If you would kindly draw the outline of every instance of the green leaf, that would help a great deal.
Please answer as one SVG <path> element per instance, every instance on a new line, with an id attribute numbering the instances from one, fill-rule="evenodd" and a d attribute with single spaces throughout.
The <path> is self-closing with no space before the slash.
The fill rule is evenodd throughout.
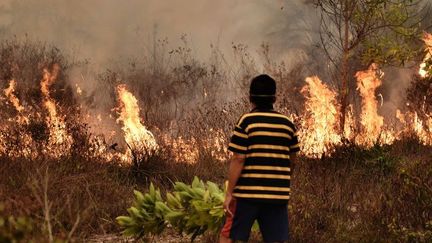
<path id="1" fill-rule="evenodd" d="M 127 226 L 132 224 L 133 223 L 133 219 L 131 217 L 125 216 L 118 216 L 116 219 L 117 223 L 122 226 Z"/>
<path id="2" fill-rule="evenodd" d="M 144 199 L 144 196 L 140 191 L 134 190 L 134 193 L 136 200 L 139 204 L 143 203 Z"/>
<path id="3" fill-rule="evenodd" d="M 155 200 L 156 193 L 155 195 L 156 191 L 155 193 L 155 188 L 153 184 L 153 183 L 150 184 L 149 193 L 153 200 L 154 198 Z"/>
<path id="4" fill-rule="evenodd" d="M 150 234 L 160 234 L 166 227 L 169 223 L 177 232 L 191 234 L 193 239 L 208 230 L 216 232 L 222 224 L 224 216 L 223 207 L 224 192 L 214 183 L 210 182 L 205 183 L 196 176 L 190 186 L 181 182 L 174 183 L 174 193 L 167 192 L 164 198 L 161 194 L 159 189 L 155 188 L 153 184 L 149 185 L 148 193 L 143 194 L 134 190 L 135 200 L 134 206 L 128 209 L 129 216 L 120 216 L 115 219 L 123 229 L 123 234 L 137 237 Z"/>
<path id="5" fill-rule="evenodd" d="M 135 207 L 131 207 L 127 210 L 129 214 L 135 217 L 140 217 L 140 213 L 138 209 Z"/>

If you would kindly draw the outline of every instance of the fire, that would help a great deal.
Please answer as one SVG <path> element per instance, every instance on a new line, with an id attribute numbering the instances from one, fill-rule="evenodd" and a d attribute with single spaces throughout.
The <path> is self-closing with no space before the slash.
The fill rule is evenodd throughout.
<path id="1" fill-rule="evenodd" d="M 306 99 L 305 106 L 305 114 L 302 118 L 301 125 L 301 129 L 299 134 L 302 146 L 302 151 L 305 155 L 313 157 L 319 157 L 326 153 L 331 153 L 334 146 L 341 143 L 341 136 L 338 130 L 340 106 L 337 101 L 337 93 L 326 86 L 317 76 L 316 76 L 306 78 L 307 85 L 303 87 L 302 91 L 305 95 Z"/>
<path id="2" fill-rule="evenodd" d="M 211 129 L 206 130 L 206 136 L 200 137 L 188 136 L 188 139 L 181 136 L 174 136 L 170 133 L 162 132 L 160 137 L 164 147 L 169 149 L 170 155 L 176 162 L 193 164 L 199 162 L 200 159 L 206 159 L 205 156 L 210 156 L 214 159 L 218 161 L 223 162 L 227 160 L 228 150 L 227 151 L 226 141 L 227 141 L 223 130 L 210 128 Z M 167 131 L 174 131 L 178 129 L 175 124 L 171 124 Z"/>
<path id="3" fill-rule="evenodd" d="M 13 105 L 15 109 L 18 113 L 22 113 L 24 111 L 24 107 L 21 105 L 19 99 L 16 97 L 15 92 L 16 86 L 16 82 L 13 78 L 9 83 L 9 87 L 4 90 L 4 93 L 7 98 L 8 98 L 9 102 Z M 30 122 L 29 121 L 28 117 L 24 116 L 20 114 L 20 115 L 17 116 L 17 122 L 20 124 L 27 124 Z"/>
<path id="4" fill-rule="evenodd" d="M 82 95 L 82 90 L 78 84 L 75 84 L 76 88 L 76 92 L 78 95 Z"/>
<path id="5" fill-rule="evenodd" d="M 355 76 L 357 80 L 357 87 L 361 100 L 360 107 L 355 107 L 353 103 L 347 107 L 344 128 L 340 127 L 340 104 L 338 100 L 338 93 L 320 80 L 317 76 L 305 78 L 306 85 L 300 90 L 305 97 L 304 111 L 291 119 L 299 121 L 299 135 L 302 146 L 303 155 L 316 158 L 331 154 L 337 146 L 341 146 L 347 141 L 366 148 L 375 145 L 390 144 L 401 139 L 406 135 L 411 135 L 419 139 L 422 144 L 432 146 L 432 114 L 424 108 L 420 111 L 408 111 L 404 113 L 398 110 L 395 115 L 400 122 L 399 127 L 393 127 L 385 126 L 383 117 L 379 113 L 379 106 L 383 104 L 383 96 L 376 93 L 382 82 L 383 74 L 374 63 L 366 70 L 357 72 Z M 206 135 L 173 136 L 169 131 L 180 131 L 177 127 L 163 132 L 155 128 L 160 142 L 160 146 L 156 141 L 154 134 L 147 129 L 140 116 L 140 109 L 137 98 L 123 84 L 116 87 L 118 105 L 115 109 L 117 117 L 116 122 L 121 124 L 125 142 L 129 148 L 125 152 L 117 150 L 117 141 L 107 141 L 116 137 L 114 131 L 109 135 L 96 136 L 86 144 L 86 155 L 90 158 L 100 158 L 107 162 L 114 159 L 130 162 L 132 156 L 136 159 L 136 155 L 143 156 L 151 154 L 162 146 L 169 151 L 170 158 L 177 162 L 196 163 L 205 156 L 211 156 L 214 160 L 225 161 L 227 156 L 226 146 L 227 138 L 223 129 L 206 128 Z M 47 116 L 43 117 L 38 113 L 39 109 L 30 105 L 22 105 L 16 93 L 17 83 L 14 79 L 10 80 L 9 86 L 0 93 L 0 100 L 17 111 L 12 111 L 14 115 L 3 120 L 4 124 L 0 124 L 0 154 L 15 157 L 23 156 L 32 158 L 41 154 L 57 157 L 68 153 L 72 147 L 73 140 L 66 126 L 65 118 L 58 104 L 51 96 L 51 87 L 56 80 L 60 70 L 59 65 L 54 65 L 52 69 L 44 69 L 40 87 L 43 99 L 41 105 L 46 112 Z M 39 120 L 46 123 L 49 130 L 49 136 L 47 144 L 43 149 L 35 148 L 38 141 L 32 132 L 27 128 L 32 128 L 30 122 Z M 425 34 L 424 40 L 428 51 L 419 71 L 422 77 L 427 77 L 426 64 L 432 57 L 432 34 Z M 95 117 L 96 121 L 101 122 L 107 117 L 112 118 L 111 114 L 97 114 L 92 116 L 88 113 L 80 113 L 81 118 Z M 76 85 L 76 95 L 83 95 L 87 92 Z M 15 128 L 17 133 L 9 133 Z M 81 107 L 80 112 L 85 108 Z"/>
<path id="6" fill-rule="evenodd" d="M 408 112 L 404 114 L 398 110 L 396 115 L 399 120 L 403 125 L 405 127 L 403 132 L 408 133 L 414 133 L 422 144 L 427 145 L 432 145 L 432 114 L 428 114 L 425 119 L 420 119 L 417 112 Z"/>
<path id="7" fill-rule="evenodd" d="M 9 100 L 18 112 L 22 112 L 24 109 L 24 107 L 20 105 L 19 99 L 14 94 L 16 86 L 16 82 L 13 78 L 9 83 L 9 87 L 4 90 L 4 93 L 5 95 Z"/>
<path id="8" fill-rule="evenodd" d="M 157 149 L 158 146 L 155 139 L 153 134 L 142 124 L 141 119 L 139 115 L 140 111 L 137 100 L 132 93 L 127 90 L 125 85 L 123 84 L 116 87 L 117 95 L 119 106 L 116 110 L 119 116 L 117 120 L 118 124 L 120 122 L 123 124 L 122 129 L 124 133 L 125 140 L 128 145 L 133 150 L 137 150 L 143 152 L 152 152 Z"/>
<path id="9" fill-rule="evenodd" d="M 358 144 L 364 145 L 368 147 L 372 146 L 380 137 L 382 129 L 384 122 L 384 118 L 378 114 L 378 102 L 375 93 L 377 88 L 381 85 L 381 81 L 377 74 L 380 73 L 376 64 L 372 64 L 368 70 L 362 71 L 357 72 L 356 76 L 357 80 L 357 86 L 359 91 L 362 98 L 361 115 L 360 114 L 361 131 L 356 138 Z"/>
<path id="10" fill-rule="evenodd" d="M 427 130 L 427 133 L 424 138 L 421 138 L 421 139 L 425 145 L 427 145 L 432 146 L 432 114 L 429 114 L 427 119 L 425 123 L 425 126 Z"/>
<path id="11" fill-rule="evenodd" d="M 355 124 L 356 124 L 354 115 L 353 106 L 351 105 L 350 104 L 347 108 L 347 110 L 344 127 L 344 131 L 343 136 L 345 140 L 352 141 L 355 137 Z"/>
<path id="12" fill-rule="evenodd" d="M 33 142 L 32 138 L 28 133 L 24 132 L 22 128 L 29 124 L 29 118 L 23 114 L 25 109 L 20 103 L 19 99 L 15 94 L 16 86 L 16 82 L 13 78 L 9 83 L 9 87 L 3 90 L 5 91 L 3 92 L 7 99 L 7 103 L 14 107 L 18 114 L 14 118 L 10 118 L 7 120 L 11 123 L 4 124 L 0 128 L 0 154 L 6 154 L 11 157 L 16 157 L 23 156 L 27 158 L 32 158 L 34 154 L 32 151 L 33 146 Z M 16 129 L 21 132 L 16 133 Z M 7 143 L 12 141 L 10 140 L 15 140 L 11 143 Z M 10 130 L 14 130 L 13 134 Z"/>
<path id="13" fill-rule="evenodd" d="M 337 93 L 332 90 L 317 77 L 310 77 L 306 79 L 306 84 L 301 91 L 305 96 L 305 112 L 300 118 L 301 127 L 299 134 L 302 145 L 302 153 L 309 157 L 320 157 L 333 152 L 336 146 L 341 145 L 343 141 L 350 141 L 358 145 L 365 147 L 370 147 L 376 144 L 391 144 L 400 139 L 406 134 L 414 134 L 424 145 L 432 145 L 432 114 L 426 115 L 427 119 L 420 119 L 417 113 L 408 112 L 404 114 L 398 110 L 395 116 L 400 120 L 405 129 L 399 131 L 394 128 L 388 128 L 384 127 L 384 118 L 378 113 L 379 101 L 383 102 L 383 98 L 376 95 L 376 90 L 381 84 L 381 79 L 384 75 L 378 68 L 376 64 L 372 64 L 368 70 L 357 72 L 356 76 L 357 80 L 357 85 L 361 98 L 361 112 L 359 116 L 359 127 L 357 130 L 353 106 L 349 105 L 347 109 L 346 120 L 344 128 L 341 133 L 338 128 L 339 123 L 340 105 L 337 99 Z"/>
<path id="14" fill-rule="evenodd" d="M 185 139 L 181 136 L 174 138 L 167 134 L 162 135 L 162 140 L 166 146 L 171 149 L 170 150 L 171 154 L 176 162 L 187 163 L 194 163 L 198 162 L 199 157 L 199 153 L 198 149 L 197 142 L 194 138 L 189 139 Z"/>
<path id="15" fill-rule="evenodd" d="M 226 161 L 227 159 L 227 153 L 228 151 L 225 142 L 226 140 L 223 135 L 223 131 L 222 130 L 218 130 L 210 129 L 211 136 L 209 136 L 205 142 L 206 144 L 203 146 L 208 150 L 209 150 L 212 156 L 212 157 L 221 162 Z"/>
<path id="16" fill-rule="evenodd" d="M 64 117 L 58 114 L 57 105 L 55 101 L 50 97 L 50 92 L 49 88 L 55 81 L 58 75 L 60 69 L 58 65 L 54 65 L 51 73 L 46 67 L 43 71 L 43 77 L 40 83 L 41 87 L 41 91 L 43 95 L 43 105 L 48 112 L 48 116 L 46 118 L 46 122 L 50 132 L 49 139 L 49 149 L 52 155 L 57 156 L 69 152 L 72 142 L 72 137 L 68 134 L 66 129 L 66 125 L 64 121 Z"/>
<path id="17" fill-rule="evenodd" d="M 425 33 L 423 39 L 423 40 L 425 43 L 426 47 L 425 52 L 426 50 L 426 55 L 423 61 L 424 62 L 420 64 L 419 75 L 423 78 L 425 78 L 429 76 L 428 74 L 428 70 L 426 70 L 427 63 L 426 65 L 426 63 L 427 61 L 432 59 L 432 34 L 428 33 Z"/>

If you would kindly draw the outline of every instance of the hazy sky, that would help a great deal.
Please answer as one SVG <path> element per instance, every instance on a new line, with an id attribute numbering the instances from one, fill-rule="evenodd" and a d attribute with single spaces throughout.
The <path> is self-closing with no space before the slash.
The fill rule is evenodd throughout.
<path id="1" fill-rule="evenodd" d="M 313 35 L 316 31 L 317 16 L 316 11 L 313 7 L 305 5 L 302 0 L 162 0 L 0 0 L 0 32 L 3 39 L 15 35 L 22 37 L 25 33 L 31 38 L 56 44 L 66 51 L 73 51 L 90 57 L 94 62 L 104 62 L 122 56 L 138 55 L 140 51 L 152 45 L 154 33 L 160 38 L 167 37 L 172 47 L 178 46 L 181 34 L 187 34 L 190 43 L 197 55 L 205 57 L 210 52 L 209 45 L 214 44 L 225 50 L 230 47 L 232 42 L 248 44 L 254 51 L 261 42 L 268 42 L 280 56 L 289 59 L 294 55 L 302 55 L 302 50 L 306 49 L 315 42 Z"/>
<path id="2" fill-rule="evenodd" d="M 258 49 L 261 43 L 266 42 L 271 46 L 274 56 L 288 64 L 303 63 L 309 58 L 309 63 L 313 64 L 311 74 L 317 74 L 327 81 L 322 70 L 327 67 L 326 61 L 315 56 L 307 57 L 305 50 L 311 50 L 313 45 L 318 43 L 319 14 L 313 6 L 305 4 L 305 0 L 0 0 L 0 38 L 24 37 L 54 44 L 62 49 L 65 53 L 75 55 L 80 59 L 85 58 L 104 69 L 106 65 L 121 58 L 138 57 L 145 54 L 145 50 L 151 50 L 154 36 L 158 38 L 169 38 L 169 48 L 174 48 L 181 44 L 180 37 L 185 33 L 196 58 L 206 59 L 210 53 L 210 44 L 217 46 L 229 57 L 232 42 L 247 44 L 252 52 Z M 392 83 L 397 82 L 401 85 L 392 85 L 387 88 L 390 92 L 384 98 L 392 108 L 401 102 L 399 98 L 409 83 L 410 73 L 403 70 L 385 75 L 392 78 Z"/>

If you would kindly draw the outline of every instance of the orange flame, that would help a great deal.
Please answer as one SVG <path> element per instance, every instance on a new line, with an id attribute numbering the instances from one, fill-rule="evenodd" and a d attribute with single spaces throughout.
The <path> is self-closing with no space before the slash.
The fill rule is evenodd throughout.
<path id="1" fill-rule="evenodd" d="M 302 145 L 302 151 L 305 155 L 313 157 L 319 157 L 326 153 L 331 153 L 334 146 L 341 143 L 341 136 L 338 131 L 339 117 L 340 107 L 337 101 L 337 93 L 326 86 L 317 76 L 316 76 L 306 78 L 307 85 L 303 87 L 302 91 L 305 95 L 306 99 L 305 105 L 306 113 L 303 117 L 301 124 L 302 129 L 300 130 L 299 134 Z"/>
<path id="2" fill-rule="evenodd" d="M 333 152 L 336 146 L 342 145 L 343 137 L 362 146 L 369 147 L 375 144 L 390 144 L 397 140 L 402 138 L 404 134 L 414 134 L 424 145 L 432 145 L 432 114 L 411 112 L 403 113 L 398 110 L 396 116 L 403 125 L 403 129 L 395 130 L 384 127 L 384 119 L 378 112 L 379 104 L 376 93 L 381 84 L 382 73 L 376 64 L 372 64 L 368 70 L 356 72 L 357 86 L 362 99 L 361 106 L 361 113 L 358 119 L 359 129 L 356 129 L 356 119 L 352 105 L 348 106 L 343 132 L 339 130 L 340 114 L 340 105 L 337 99 L 337 92 L 331 89 L 316 76 L 306 78 L 306 84 L 301 91 L 305 97 L 305 111 L 300 120 L 299 136 L 302 143 L 302 153 L 309 157 L 320 157 Z M 158 149 L 158 145 L 153 134 L 143 125 L 137 100 L 132 93 L 127 90 L 125 85 L 118 85 L 116 89 L 118 107 L 115 109 L 118 115 L 117 123 L 121 123 L 125 141 L 131 149 L 122 154 L 105 142 L 105 137 L 96 137 L 89 146 L 89 156 L 96 156 L 103 157 L 108 161 L 115 157 L 125 161 L 130 161 L 130 154 L 136 151 L 140 152 L 151 153 Z M 40 87 L 43 97 L 43 106 L 47 111 L 46 121 L 50 134 L 47 148 L 44 153 L 48 152 L 51 156 L 58 156 L 70 150 L 72 143 L 72 137 L 68 134 L 64 117 L 60 114 L 58 105 L 50 94 L 50 88 L 57 78 L 59 71 L 59 66 L 55 64 L 52 70 L 44 69 Z M 227 152 L 225 144 L 226 140 L 223 131 L 208 129 L 212 135 L 198 140 L 198 137 L 187 139 L 181 137 L 175 138 L 168 135 L 161 135 L 161 142 L 172 150 L 174 159 L 179 162 L 195 163 L 204 152 L 198 149 L 203 147 L 205 153 L 218 160 L 225 161 Z M 10 119 L 0 127 L 0 154 L 11 156 L 33 155 L 39 153 L 32 149 L 34 144 L 29 133 L 24 132 L 18 139 L 25 141 L 19 144 L 21 151 L 12 151 L 4 140 L 5 133 L 10 127 L 9 122 L 16 122 L 20 125 L 28 124 L 28 118 L 21 114 L 31 111 L 20 104 L 19 100 L 15 93 L 16 81 L 11 79 L 8 87 L 3 92 L 7 99 L 8 103 L 12 105 L 18 113 L 17 119 Z M 432 47 L 432 34 L 426 34 L 424 40 L 429 49 L 424 61 L 431 59 Z M 419 72 L 424 78 L 428 75 L 425 69 L 427 63 L 423 63 Z M 76 84 L 77 95 L 83 92 Z M 103 120 L 100 114 L 95 118 L 99 121 Z M 22 116 L 27 122 L 20 121 Z M 381 95 L 381 106 L 383 100 Z"/>
<path id="3" fill-rule="evenodd" d="M 180 136 L 176 138 L 174 138 L 167 134 L 162 135 L 162 140 L 165 144 L 169 148 L 174 160 L 177 162 L 186 163 L 190 163 L 192 164 L 197 162 L 199 158 L 199 153 L 197 143 L 197 141 L 193 138 L 187 140 Z"/>
<path id="4" fill-rule="evenodd" d="M 72 143 L 72 137 L 68 135 L 66 129 L 66 125 L 63 117 L 58 114 L 56 102 L 50 97 L 50 92 L 49 88 L 55 81 L 58 75 L 60 69 L 58 65 L 54 65 L 51 73 L 46 67 L 43 71 L 43 77 L 40 84 L 41 86 L 41 91 L 44 97 L 43 105 L 47 109 L 48 113 L 46 120 L 48 126 L 50 131 L 49 142 L 51 153 L 55 156 L 63 154 L 69 151 Z"/>
<path id="5" fill-rule="evenodd" d="M 418 137 L 420 141 L 421 142 L 425 145 L 432 145 L 432 119 L 430 116 L 424 121 L 419 118 L 417 113 L 415 112 L 414 111 L 412 122 L 412 128 L 415 133 Z"/>
<path id="6" fill-rule="evenodd" d="M 20 133 L 13 136 L 18 136 L 18 138 L 15 138 L 17 142 L 10 144 L 5 143 L 6 141 L 0 144 L 0 154 L 7 154 L 8 156 L 15 157 L 23 156 L 27 158 L 32 158 L 35 154 L 32 150 L 33 146 L 32 147 L 33 140 L 31 136 L 23 131 Z M 18 113 L 15 119 L 8 119 L 8 121 L 13 122 L 17 122 L 17 127 L 14 123 L 12 126 L 19 129 L 24 125 L 29 125 L 29 118 L 22 114 L 25 109 L 20 103 L 19 99 L 15 96 L 16 85 L 16 81 L 12 79 L 9 83 L 9 87 L 4 90 L 4 94 L 8 99 L 9 103 L 13 106 Z M 6 126 L 0 128 L 6 131 L 13 128 Z M 2 140 L 6 139 L 0 134 L 1 141 Z"/>
<path id="7" fill-rule="evenodd" d="M 420 119 L 417 112 L 408 112 L 404 114 L 397 110 L 396 116 L 403 125 L 404 129 L 402 133 L 414 133 L 418 138 L 421 143 L 425 145 L 432 145 L 432 114 L 428 114 L 424 120 Z"/>
<path id="8" fill-rule="evenodd" d="M 9 83 L 9 87 L 4 90 L 4 93 L 5 95 L 9 100 L 18 112 L 22 112 L 24 109 L 24 107 L 20 105 L 19 99 L 14 94 L 16 86 L 16 82 L 13 78 Z"/>
<path id="9" fill-rule="evenodd" d="M 124 84 L 118 85 L 116 90 L 118 99 L 119 107 L 117 108 L 117 112 L 119 116 L 117 123 L 122 122 L 123 126 L 122 129 L 124 133 L 126 143 L 133 149 L 136 149 L 143 152 L 145 151 L 150 152 L 156 150 L 158 146 L 154 137 L 152 133 L 141 123 L 141 119 L 139 115 L 140 111 L 137 100 L 132 93 L 129 92 Z"/>
<path id="10" fill-rule="evenodd" d="M 216 130 L 210 129 L 212 136 L 208 137 L 206 141 L 206 146 L 205 146 L 210 152 L 213 158 L 214 158 L 218 161 L 222 162 L 228 160 L 227 156 L 228 152 L 222 130 Z"/>
<path id="11" fill-rule="evenodd" d="M 428 33 L 425 33 L 423 39 L 423 40 L 425 43 L 426 47 L 425 52 L 426 50 L 426 55 L 424 59 L 423 58 L 423 63 L 420 64 L 419 75 L 423 78 L 425 78 L 429 76 L 428 74 L 428 70 L 426 70 L 426 62 L 432 58 L 432 34 Z"/>
<path id="12" fill-rule="evenodd" d="M 82 95 L 82 90 L 78 84 L 75 84 L 76 88 L 76 92 L 78 95 Z"/>
<path id="13" fill-rule="evenodd" d="M 345 121 L 344 128 L 344 132 L 343 137 L 349 141 L 352 141 L 355 137 L 355 125 L 356 123 L 353 110 L 353 106 L 352 105 L 348 105 L 347 108 Z"/>
<path id="14" fill-rule="evenodd" d="M 378 114 L 378 102 L 375 96 L 375 92 L 377 88 L 381 85 L 381 81 L 377 74 L 379 72 L 378 68 L 376 64 L 372 64 L 368 70 L 362 71 L 357 72 L 356 76 L 357 80 L 357 86 L 359 91 L 362 98 L 362 105 L 360 118 L 360 122 L 362 126 L 361 132 L 356 138 L 358 144 L 364 145 L 369 147 L 376 143 L 379 138 L 381 134 L 382 127 L 384 123 L 384 118 Z"/>
<path id="15" fill-rule="evenodd" d="M 14 107 L 18 113 L 20 113 L 24 111 L 24 107 L 21 105 L 19 100 L 14 93 L 15 93 L 16 86 L 16 82 L 13 78 L 9 83 L 9 87 L 4 90 L 5 97 L 6 96 L 9 100 L 9 101 Z M 29 123 L 29 119 L 26 117 L 20 114 L 17 117 L 17 122 L 20 124 L 27 124 Z"/>

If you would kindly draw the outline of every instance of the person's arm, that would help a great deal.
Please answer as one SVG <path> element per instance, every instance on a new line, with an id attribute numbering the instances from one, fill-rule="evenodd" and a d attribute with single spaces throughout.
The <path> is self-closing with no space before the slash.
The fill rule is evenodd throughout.
<path id="1" fill-rule="evenodd" d="M 294 169 L 296 165 L 297 162 L 298 164 L 297 155 L 300 150 L 300 145 L 298 137 L 297 130 L 293 124 L 292 130 L 293 128 L 293 135 L 289 143 L 290 155 L 291 169 Z"/>
<path id="2" fill-rule="evenodd" d="M 243 154 L 233 153 L 233 155 L 230 161 L 228 176 L 228 184 L 227 193 L 232 194 L 235 186 L 237 183 L 239 177 L 243 168 L 243 165 L 245 161 L 245 155 Z"/>
<path id="3" fill-rule="evenodd" d="M 232 215 L 232 213 L 229 209 L 229 206 L 231 202 L 232 198 L 232 194 L 235 186 L 241 174 L 245 160 L 246 156 L 244 154 L 234 153 L 230 160 L 228 175 L 228 183 L 226 195 L 224 204 L 224 208 L 226 212 Z"/>
<path id="4" fill-rule="evenodd" d="M 290 159 L 291 165 L 291 169 L 294 169 L 296 165 L 297 161 L 297 154 L 296 152 L 294 153 L 290 153 Z"/>
<path id="5" fill-rule="evenodd" d="M 245 119 L 242 117 L 234 128 L 233 134 L 231 138 L 227 149 L 233 153 L 229 161 L 228 182 L 227 190 L 225 199 L 224 204 L 224 209 L 228 214 L 232 215 L 232 212 L 228 209 L 232 199 L 232 194 L 242 171 L 248 149 L 248 135 L 244 128 L 246 128 Z"/>

